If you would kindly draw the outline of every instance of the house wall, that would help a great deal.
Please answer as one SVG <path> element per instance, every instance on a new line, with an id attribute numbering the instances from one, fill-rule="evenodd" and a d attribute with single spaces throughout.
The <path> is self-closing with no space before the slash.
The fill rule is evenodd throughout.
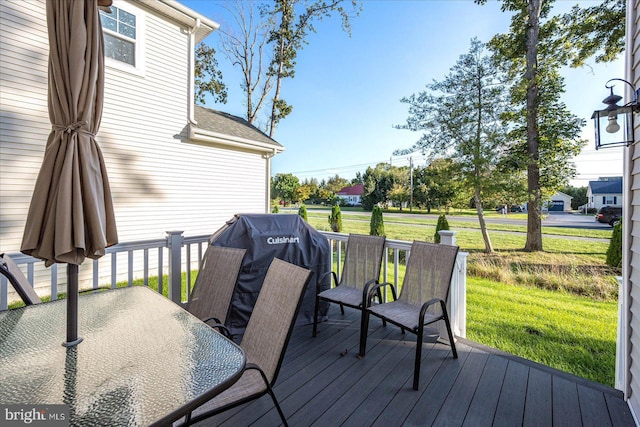
<path id="1" fill-rule="evenodd" d="M 165 230 L 182 230 L 186 235 L 211 234 L 236 213 L 265 213 L 268 161 L 261 153 L 192 143 L 187 140 L 189 89 L 189 37 L 184 28 L 142 5 L 117 1 L 113 4 L 125 10 L 139 12 L 144 66 L 138 70 L 126 71 L 107 62 L 104 110 L 101 127 L 96 138 L 103 152 L 111 185 L 120 242 L 164 237 Z M 1 0 L 0 6 L 0 170 L 0 252 L 19 252 L 32 191 L 41 163 L 50 126 L 47 108 L 47 72 L 48 42 L 44 0 Z"/>
<path id="2" fill-rule="evenodd" d="M 621 340 L 621 346 L 620 351 L 622 355 L 621 383 L 631 409 L 637 421 L 640 414 L 640 152 L 637 141 L 625 151 L 625 179 L 623 186 L 625 193 L 624 198 L 626 205 L 623 211 L 623 226 L 630 233 L 624 233 L 623 242 L 623 282 L 621 300 L 622 306 L 620 322 L 622 327 L 622 334 L 629 338 Z M 640 14 L 640 3 L 636 1 L 629 1 L 627 15 L 627 79 L 637 88 L 640 84 L 640 60 L 639 56 L 640 38 L 639 24 Z M 640 128 L 636 119 L 635 130 L 635 141 L 640 140 Z M 628 99 L 629 93 L 624 97 Z"/>
<path id="3" fill-rule="evenodd" d="M 606 205 L 609 206 L 622 206 L 622 194 L 593 194 L 589 190 L 587 195 L 588 199 L 588 207 L 598 209 L 601 207 Z M 609 199 L 613 199 L 614 203 L 606 203 L 606 200 L 611 200 Z"/>

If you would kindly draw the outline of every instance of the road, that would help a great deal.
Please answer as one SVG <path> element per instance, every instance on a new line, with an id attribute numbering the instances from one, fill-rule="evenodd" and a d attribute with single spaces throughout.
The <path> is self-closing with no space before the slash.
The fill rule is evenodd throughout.
<path id="1" fill-rule="evenodd" d="M 585 215 L 563 212 L 549 212 L 542 221 L 542 226 L 547 227 L 594 229 L 610 230 L 612 228 L 607 224 L 600 223 L 594 220 L 594 215 Z M 497 217 L 495 216 L 485 217 L 486 223 L 518 225 L 526 225 L 526 217 L 512 218 L 508 214 L 504 217 Z M 391 218 L 415 218 L 417 214 L 401 213 L 394 213 L 384 212 L 385 221 L 393 220 Z M 447 220 L 454 220 L 470 222 L 478 222 L 477 216 L 466 216 L 447 215 Z M 342 210 L 342 216 L 370 214 L 369 212 Z M 280 211 L 290 213 L 297 213 L 297 208 L 285 208 Z M 437 214 L 420 214 L 420 216 L 437 218 Z M 326 209 L 328 215 L 331 209 Z M 318 211 L 316 208 L 312 211 Z"/>

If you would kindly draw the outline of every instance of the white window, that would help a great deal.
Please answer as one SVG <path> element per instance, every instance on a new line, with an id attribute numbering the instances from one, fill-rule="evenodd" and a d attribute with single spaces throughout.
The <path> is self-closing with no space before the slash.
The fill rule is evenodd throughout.
<path id="1" fill-rule="evenodd" d="M 605 203 L 603 204 L 612 205 L 616 205 L 617 203 L 617 197 L 615 196 L 607 196 L 602 198 L 606 199 L 602 201 Z"/>
<path id="2" fill-rule="evenodd" d="M 103 29 L 105 52 L 105 57 L 108 65 L 128 71 L 138 72 L 142 71 L 142 28 L 143 20 L 141 14 L 137 9 L 133 8 L 125 10 L 119 5 L 110 7 L 111 13 L 100 11 L 101 21 Z"/>

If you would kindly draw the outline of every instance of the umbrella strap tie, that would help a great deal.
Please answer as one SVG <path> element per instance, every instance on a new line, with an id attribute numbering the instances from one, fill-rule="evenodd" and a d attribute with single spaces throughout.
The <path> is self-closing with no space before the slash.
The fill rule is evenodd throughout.
<path id="1" fill-rule="evenodd" d="M 59 131 L 64 132 L 69 134 L 76 133 L 80 133 L 95 137 L 95 134 L 81 128 L 82 126 L 87 125 L 87 121 L 79 121 L 65 126 L 61 125 L 53 124 L 52 126 L 55 131 Z"/>

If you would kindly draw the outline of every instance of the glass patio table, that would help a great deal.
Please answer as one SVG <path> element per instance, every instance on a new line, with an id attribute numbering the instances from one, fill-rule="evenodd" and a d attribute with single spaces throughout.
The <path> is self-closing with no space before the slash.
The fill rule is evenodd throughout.
<path id="1" fill-rule="evenodd" d="M 145 287 L 132 287 L 83 295 L 79 299 L 78 329 L 83 341 L 72 349 L 62 346 L 66 331 L 66 302 L 61 300 L 0 312 L 0 405 L 39 405 L 68 404 L 70 425 L 167 425 L 199 406 L 230 386 L 241 376 L 246 360 L 241 348 L 166 298 Z"/>

